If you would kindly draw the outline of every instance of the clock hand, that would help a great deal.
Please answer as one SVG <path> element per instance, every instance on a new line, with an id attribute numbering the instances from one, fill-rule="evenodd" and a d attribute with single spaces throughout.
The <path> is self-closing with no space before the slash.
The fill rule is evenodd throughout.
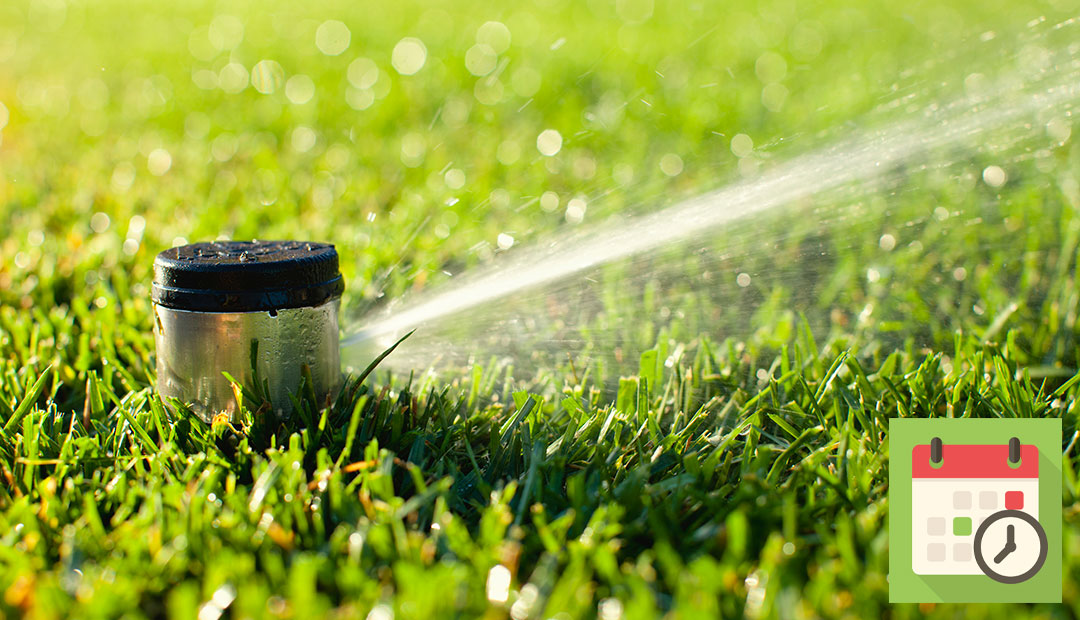
<path id="1" fill-rule="evenodd" d="M 1017 549 L 1017 545 L 1015 543 L 1015 526 L 1010 524 L 1011 525 L 1007 525 L 1006 538 L 1006 544 L 998 554 L 994 558 L 994 563 L 1001 563 L 1009 554 Z"/>

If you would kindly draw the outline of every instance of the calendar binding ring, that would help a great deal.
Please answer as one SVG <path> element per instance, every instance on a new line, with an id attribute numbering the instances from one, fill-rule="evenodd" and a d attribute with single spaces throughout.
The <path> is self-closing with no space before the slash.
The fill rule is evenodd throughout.
<path id="1" fill-rule="evenodd" d="M 943 441 L 938 437 L 932 437 L 930 444 L 930 461 L 932 465 L 937 466 L 941 465 L 943 461 Z M 1021 463 L 1021 444 L 1019 438 L 1013 436 L 1008 443 L 1008 460 L 1011 465 L 1015 466 Z"/>

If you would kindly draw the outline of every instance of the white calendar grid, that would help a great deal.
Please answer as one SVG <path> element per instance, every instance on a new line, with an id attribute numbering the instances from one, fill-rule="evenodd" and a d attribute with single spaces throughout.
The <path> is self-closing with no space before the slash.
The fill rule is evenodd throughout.
<path id="1" fill-rule="evenodd" d="M 918 445 L 913 452 L 912 505 L 912 569 L 914 573 L 924 575 L 969 575 L 982 574 L 974 558 L 974 535 L 982 521 L 993 513 L 1006 509 L 1019 509 L 1038 519 L 1038 454 L 1035 446 L 1022 446 L 1023 466 L 1015 468 L 1008 466 L 1008 446 L 944 445 L 943 450 L 943 464 L 936 468 L 929 465 L 929 445 Z"/>
<path id="2" fill-rule="evenodd" d="M 927 575 L 944 574 L 982 574 L 974 559 L 973 542 L 975 533 L 982 520 L 1005 507 L 1005 492 L 1021 492 L 1024 498 L 1022 510 L 1037 518 L 1038 479 L 1015 478 L 1008 479 L 915 479 L 913 483 L 913 527 L 913 544 L 912 565 L 914 573 Z M 955 519 L 970 519 L 969 533 L 965 535 L 954 534 L 955 525 L 964 532 L 964 522 Z"/>

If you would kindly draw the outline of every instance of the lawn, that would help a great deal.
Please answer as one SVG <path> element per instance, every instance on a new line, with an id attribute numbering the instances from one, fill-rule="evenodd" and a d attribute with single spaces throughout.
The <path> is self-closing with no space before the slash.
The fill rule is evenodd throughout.
<path id="1" fill-rule="evenodd" d="M 759 173 L 788 159 L 1019 74 L 1076 83 L 1074 29 L 1052 29 L 1077 9 L 1070 2 L 786 2 L 730 3 L 538 0 L 518 6 L 479 2 L 315 3 L 193 2 L 174 7 L 132 1 L 15 0 L 0 10 L 0 617 L 350 618 L 509 617 L 1066 618 L 1080 614 L 1080 485 L 1076 473 L 1080 202 L 1080 153 L 1071 138 L 1073 100 L 904 162 L 864 183 L 835 189 L 708 236 L 595 271 L 595 289 L 562 282 L 527 298 L 486 303 L 472 311 L 472 324 L 445 329 L 462 358 L 429 374 L 424 349 L 362 377 L 355 369 L 330 407 L 305 391 L 291 420 L 273 425 L 245 410 L 236 423 L 210 426 L 156 396 L 150 293 L 153 257 L 173 245 L 214 239 L 291 238 L 333 242 L 342 258 L 348 330 L 380 304 L 452 284 L 455 275 L 508 261 L 524 246 L 655 209 Z M 1057 417 L 1063 418 L 1064 606 L 888 605 L 888 419 L 908 416 Z M 474 330 L 541 304 L 590 310 L 532 333 L 508 369 Z M 349 366 L 363 370 L 373 354 L 349 353 Z M 1027 92 L 989 100 L 1013 106 Z"/>

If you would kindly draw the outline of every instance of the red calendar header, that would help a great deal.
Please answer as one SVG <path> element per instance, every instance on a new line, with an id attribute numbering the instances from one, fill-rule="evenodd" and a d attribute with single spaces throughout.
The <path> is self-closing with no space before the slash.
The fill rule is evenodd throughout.
<path id="1" fill-rule="evenodd" d="M 981 445 L 947 444 L 942 445 L 942 464 L 938 467 L 933 467 L 930 462 L 931 450 L 930 444 L 914 446 L 912 460 L 912 477 L 917 478 L 1038 478 L 1038 466 L 1039 454 L 1035 445 L 1021 445 L 1021 464 L 1014 468 L 1008 463 L 1009 449 L 1008 444 Z"/>

